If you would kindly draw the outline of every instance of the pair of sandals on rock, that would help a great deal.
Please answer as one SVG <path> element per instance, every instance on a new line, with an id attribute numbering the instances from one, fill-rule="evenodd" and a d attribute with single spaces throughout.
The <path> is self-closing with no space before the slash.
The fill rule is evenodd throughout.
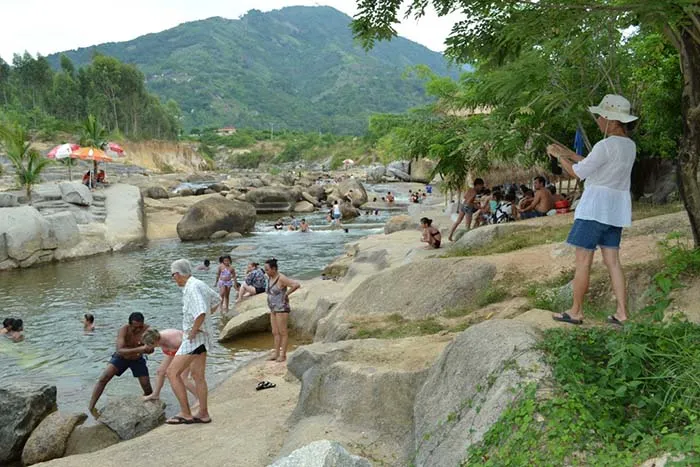
<path id="1" fill-rule="evenodd" d="M 554 321 L 562 322 L 575 325 L 582 325 L 584 320 L 572 318 L 568 313 L 561 313 L 560 316 L 553 315 L 552 317 Z M 619 320 L 613 315 L 607 316 L 607 323 L 622 327 L 626 323 Z"/>

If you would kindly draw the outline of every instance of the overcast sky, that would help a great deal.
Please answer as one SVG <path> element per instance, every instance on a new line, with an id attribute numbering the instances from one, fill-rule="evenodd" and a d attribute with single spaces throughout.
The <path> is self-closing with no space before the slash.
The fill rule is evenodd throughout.
<path id="1" fill-rule="evenodd" d="M 0 0 L 0 56 L 9 63 L 13 54 L 27 51 L 34 55 L 38 52 L 44 55 L 56 52 L 110 42 L 129 40 L 148 33 L 161 31 L 185 22 L 217 16 L 228 18 L 238 18 L 252 8 L 267 11 L 293 5 L 329 5 L 353 17 L 356 12 L 356 0 L 321 0 L 317 1 L 295 0 L 125 0 L 103 2 L 98 0 Z M 440 51 L 444 49 L 443 43 L 455 21 L 455 17 L 439 18 L 433 13 L 416 22 L 412 19 L 404 21 L 397 29 L 400 35 L 422 44 L 433 50 Z"/>

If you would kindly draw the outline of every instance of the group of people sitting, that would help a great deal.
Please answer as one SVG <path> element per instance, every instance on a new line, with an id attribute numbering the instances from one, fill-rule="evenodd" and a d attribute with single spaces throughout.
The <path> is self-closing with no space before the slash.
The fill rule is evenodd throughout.
<path id="1" fill-rule="evenodd" d="M 14 318 L 5 318 L 3 321 L 3 326 L 0 330 L 0 335 L 3 335 L 8 338 L 15 342 L 21 341 L 24 339 L 23 332 L 23 323 L 22 319 Z"/>
<path id="2" fill-rule="evenodd" d="M 454 232 L 462 221 L 465 221 L 467 229 L 474 228 L 487 224 L 494 224 L 546 216 L 569 211 L 570 200 L 557 193 L 555 185 L 548 185 L 545 177 L 539 176 L 533 180 L 534 190 L 524 185 L 508 185 L 498 186 L 491 189 L 487 188 L 483 180 L 479 178 L 475 179 L 473 188 L 466 191 L 459 211 L 458 218 L 451 230 L 449 238 L 452 242 Z"/>
<path id="3" fill-rule="evenodd" d="M 104 170 L 99 170 L 95 177 L 94 171 L 90 170 L 83 175 L 82 179 L 82 183 L 87 186 L 93 188 L 99 184 L 107 184 L 106 178 L 106 174 Z"/>

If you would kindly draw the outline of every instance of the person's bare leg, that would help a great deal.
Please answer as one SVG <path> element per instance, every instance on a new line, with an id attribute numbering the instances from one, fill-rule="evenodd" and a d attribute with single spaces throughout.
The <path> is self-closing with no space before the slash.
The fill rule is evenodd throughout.
<path id="1" fill-rule="evenodd" d="M 276 318 L 276 313 L 270 312 L 270 318 L 273 337 L 274 346 L 273 355 L 268 360 L 277 360 L 279 356 L 280 340 L 280 336 Z"/>
<path id="2" fill-rule="evenodd" d="M 467 214 L 464 216 L 465 224 L 467 231 L 471 230 L 472 218 L 473 214 Z"/>
<path id="3" fill-rule="evenodd" d="M 229 310 L 229 300 L 231 289 L 231 287 L 224 287 L 223 293 L 225 302 L 225 306 L 224 308 L 227 313 Z"/>
<path id="4" fill-rule="evenodd" d="M 144 401 L 153 400 L 158 400 L 160 396 L 160 392 L 165 382 L 167 369 L 172 361 L 173 357 L 166 354 L 156 372 L 156 379 L 155 390 L 151 394 L 144 397 Z"/>
<path id="5" fill-rule="evenodd" d="M 616 297 L 617 305 L 617 309 L 614 317 L 621 322 L 628 320 L 626 298 L 626 288 L 625 279 L 619 256 L 619 249 L 613 248 L 601 248 L 602 257 L 610 276 L 613 290 Z"/>
<path id="6" fill-rule="evenodd" d="M 105 370 L 99 378 L 93 390 L 91 398 L 88 409 L 91 414 L 97 419 L 98 414 L 95 408 L 97 402 L 101 396 L 106 386 L 113 377 L 117 374 L 118 370 L 114 365 L 109 364 Z"/>
<path id="7" fill-rule="evenodd" d="M 167 375 L 174 393 L 180 405 L 180 410 L 177 416 L 190 420 L 192 419 L 189 403 L 187 396 L 187 391 L 181 376 L 184 371 L 188 368 L 193 361 L 194 356 L 188 355 L 176 355 L 174 358 L 167 371 Z"/>
<path id="8" fill-rule="evenodd" d="M 277 324 L 277 328 L 280 338 L 279 346 L 280 352 L 279 356 L 277 359 L 278 362 L 286 361 L 286 357 L 288 341 L 288 333 L 287 324 L 289 313 L 275 313 L 275 316 Z"/>
<path id="9" fill-rule="evenodd" d="M 144 393 L 144 396 L 148 396 L 152 394 L 153 392 L 150 381 L 150 377 L 148 376 L 142 376 L 137 378 L 141 387 Z"/>
<path id="10" fill-rule="evenodd" d="M 195 418 L 205 421 L 211 420 L 208 411 L 208 387 L 205 376 L 206 362 L 206 352 L 195 356 L 190 368 L 191 375 L 194 381 L 199 405 Z"/>
<path id="11" fill-rule="evenodd" d="M 464 212 L 460 209 L 457 219 L 451 228 L 448 238 L 449 241 L 454 241 L 453 238 L 454 233 L 464 218 L 465 216 Z M 469 228 L 469 226 L 466 227 Z"/>
<path id="12" fill-rule="evenodd" d="M 583 320 L 583 306 L 584 298 L 589 286 L 590 274 L 590 270 L 595 251 L 592 251 L 581 248 L 576 248 L 575 257 L 575 275 L 573 281 L 573 304 L 568 314 L 572 319 Z"/>

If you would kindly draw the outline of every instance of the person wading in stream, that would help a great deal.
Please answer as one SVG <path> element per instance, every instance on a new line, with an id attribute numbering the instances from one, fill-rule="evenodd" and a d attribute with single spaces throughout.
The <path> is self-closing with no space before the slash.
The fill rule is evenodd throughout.
<path id="1" fill-rule="evenodd" d="M 184 258 L 171 263 L 171 277 L 183 290 L 183 329 L 184 335 L 180 346 L 167 370 L 167 375 L 180 406 L 180 412 L 166 421 L 167 424 L 211 423 L 211 418 L 208 412 L 208 389 L 205 374 L 207 352 L 211 347 L 211 322 L 206 318 L 208 314 L 215 312 L 220 303 L 221 299 L 217 293 L 200 280 L 192 277 L 192 268 L 190 262 Z M 197 415 L 193 416 L 190 408 L 185 385 L 181 377 L 184 371 L 189 368 L 194 381 L 197 398 L 199 402 L 199 409 Z"/>
<path id="2" fill-rule="evenodd" d="M 142 344 L 143 333 L 148 329 L 142 313 L 134 312 L 129 316 L 128 324 L 119 329 L 116 345 L 116 351 L 113 355 L 107 367 L 100 377 L 94 388 L 88 409 L 96 419 L 99 415 L 95 407 L 106 386 L 114 376 L 120 376 L 129 368 L 134 376 L 138 379 L 145 396 L 151 395 L 152 391 L 148 370 L 144 354 L 151 354 L 155 349 L 151 346 Z"/>
<path id="3" fill-rule="evenodd" d="M 286 358 L 288 339 L 288 332 L 287 328 L 288 318 L 290 311 L 289 296 L 301 287 L 299 283 L 279 273 L 278 268 L 277 260 L 273 258 L 266 261 L 264 266 L 268 279 L 267 293 L 268 295 L 267 300 L 270 311 L 271 324 L 274 341 L 274 345 L 273 354 L 270 359 L 279 362 L 284 362 Z"/>

